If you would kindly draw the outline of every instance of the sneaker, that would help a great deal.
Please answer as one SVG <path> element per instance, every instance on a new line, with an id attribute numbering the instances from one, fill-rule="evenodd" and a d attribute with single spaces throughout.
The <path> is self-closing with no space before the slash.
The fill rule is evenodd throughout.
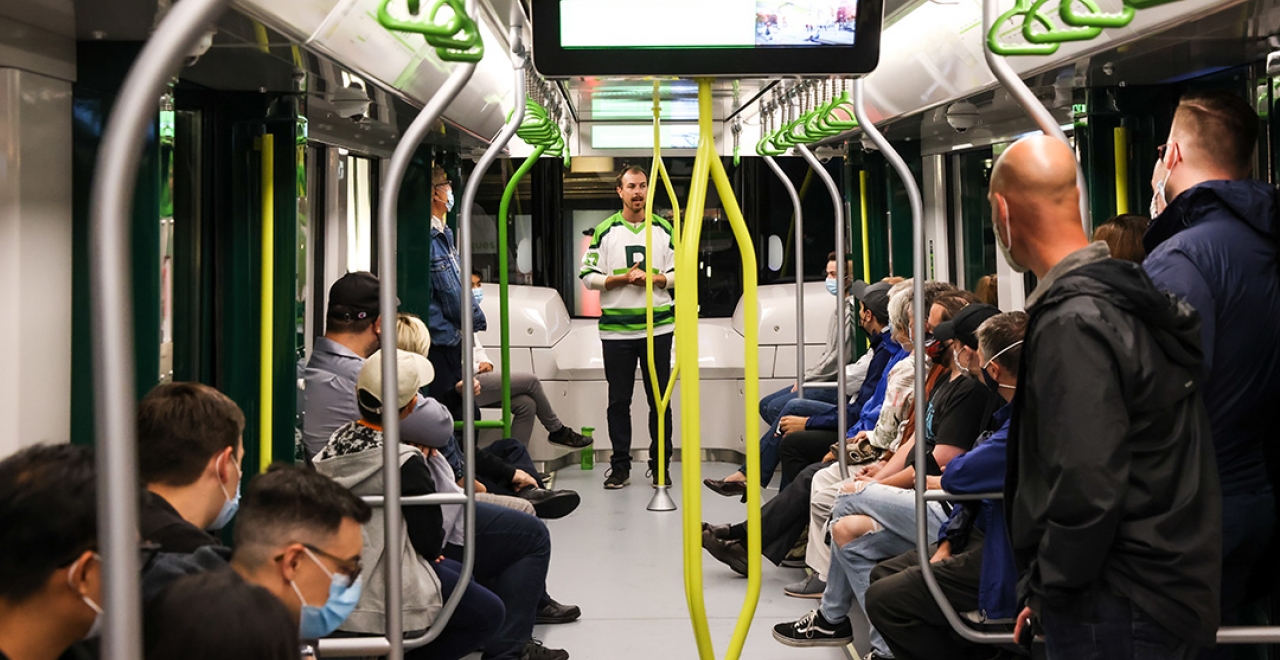
<path id="1" fill-rule="evenodd" d="M 604 483 L 604 488 L 612 490 L 620 489 L 629 484 L 629 470 L 612 468 L 606 473 L 606 479 Z"/>
<path id="2" fill-rule="evenodd" d="M 651 487 L 656 489 L 658 486 L 658 476 L 656 471 L 651 468 L 646 471 L 646 477 L 651 480 Z M 666 486 L 672 486 L 672 479 L 669 465 L 666 471 Z"/>
<path id="3" fill-rule="evenodd" d="M 569 654 L 565 651 L 557 649 L 551 649 L 544 646 L 540 639 L 530 639 L 527 643 L 521 658 L 523 660 L 568 660 Z"/>
<path id="4" fill-rule="evenodd" d="M 593 444 L 593 439 L 582 435 L 567 426 L 562 426 L 561 428 L 548 434 L 548 441 L 552 444 L 577 449 L 583 448 Z"/>
<path id="5" fill-rule="evenodd" d="M 825 582 L 821 579 L 817 573 L 811 573 L 802 581 L 784 586 L 783 590 L 785 595 L 796 598 L 821 599 L 826 586 Z"/>
<path id="6" fill-rule="evenodd" d="M 828 622 L 818 610 L 814 610 L 795 622 L 780 623 L 774 626 L 773 635 L 776 640 L 789 646 L 800 647 L 831 646 L 843 646 L 853 641 L 852 627 L 848 620 L 835 624 Z"/>
<path id="7" fill-rule="evenodd" d="M 580 619 L 581 613 L 579 606 L 562 604 L 548 597 L 548 604 L 537 609 L 535 623 L 541 625 L 565 624 Z"/>
<path id="8" fill-rule="evenodd" d="M 746 549 L 738 540 L 728 540 L 716 536 L 711 530 L 703 532 L 702 539 L 702 545 L 714 558 L 723 563 L 737 573 L 745 577 L 748 573 Z"/>

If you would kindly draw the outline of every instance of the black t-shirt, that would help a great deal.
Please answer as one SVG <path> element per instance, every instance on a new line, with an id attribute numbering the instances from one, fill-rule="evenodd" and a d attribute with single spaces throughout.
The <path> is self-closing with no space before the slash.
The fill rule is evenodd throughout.
<path id="1" fill-rule="evenodd" d="M 940 444 L 958 447 L 966 451 L 972 448 L 974 442 L 984 430 L 991 416 L 997 408 L 993 396 L 987 388 L 970 377 L 961 377 L 937 384 L 931 396 L 926 410 L 925 431 L 926 451 L 931 455 L 936 445 Z M 931 457 L 927 473 L 936 476 L 942 474 Z M 909 467 L 915 464 L 914 450 L 907 458 L 905 465 Z"/>
<path id="2" fill-rule="evenodd" d="M 140 523 L 142 538 L 160 545 L 163 552 L 191 554 L 201 547 L 220 544 L 218 539 L 181 517 L 177 510 L 162 497 L 150 491 L 145 491 L 140 512 Z"/>

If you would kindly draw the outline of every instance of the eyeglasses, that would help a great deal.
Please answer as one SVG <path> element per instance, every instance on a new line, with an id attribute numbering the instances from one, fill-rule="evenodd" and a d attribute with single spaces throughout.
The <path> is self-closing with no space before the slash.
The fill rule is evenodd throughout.
<path id="1" fill-rule="evenodd" d="M 353 559 L 344 559 L 334 555 L 314 545 L 303 543 L 299 543 L 305 548 L 315 554 L 334 562 L 337 568 L 336 572 L 340 573 L 349 577 L 354 581 L 362 573 L 362 560 L 360 556 Z M 281 561 L 285 555 L 281 554 L 274 558 L 274 561 Z"/>
<path id="2" fill-rule="evenodd" d="M 447 181 L 443 182 L 434 184 L 433 188 L 437 188 L 447 186 L 452 186 L 452 182 L 450 181 Z"/>
<path id="3" fill-rule="evenodd" d="M 1156 147 L 1157 154 L 1159 160 L 1163 160 L 1167 149 L 1172 143 L 1166 143 Z"/>
<path id="4" fill-rule="evenodd" d="M 163 549 L 162 545 L 147 541 L 140 541 L 138 546 L 139 558 L 139 568 L 141 572 L 146 572 L 151 566 L 157 556 Z M 60 563 L 59 566 L 67 566 L 73 563 L 83 554 L 84 550 L 76 552 L 73 556 L 65 561 Z M 88 549 L 92 550 L 97 557 L 98 551 L 96 546 Z"/>

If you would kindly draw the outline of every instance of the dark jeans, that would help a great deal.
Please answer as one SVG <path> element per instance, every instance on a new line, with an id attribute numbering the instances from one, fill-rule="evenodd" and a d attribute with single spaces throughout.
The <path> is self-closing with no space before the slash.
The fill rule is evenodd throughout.
<path id="1" fill-rule="evenodd" d="M 783 483 L 789 483 L 796 475 L 809 466 L 822 460 L 829 451 L 832 444 L 836 443 L 837 435 L 834 431 L 822 430 L 806 430 L 792 433 L 783 437 L 779 450 Z"/>
<path id="2" fill-rule="evenodd" d="M 491 592 L 473 580 L 468 585 L 465 592 L 448 624 L 440 636 L 424 647 L 404 652 L 406 660 L 458 660 L 481 648 L 498 630 L 505 618 L 505 609 L 501 600 Z M 459 562 L 447 558 L 431 564 L 441 582 L 441 596 L 446 601 L 457 587 L 462 567 Z"/>
<path id="3" fill-rule="evenodd" d="M 462 398 L 455 386 L 462 379 L 462 360 L 461 345 L 445 346 L 433 342 L 427 356 L 435 371 L 435 377 L 428 387 L 429 395 L 444 405 L 457 420 L 463 419 L 462 410 Z"/>
<path id="4" fill-rule="evenodd" d="M 762 418 L 770 425 L 775 424 L 782 414 L 783 407 L 789 402 L 798 398 L 796 392 L 792 391 L 792 386 L 788 386 L 765 396 L 759 401 L 759 411 Z M 807 387 L 804 391 L 804 401 L 815 401 L 834 405 L 836 400 L 836 388 L 817 388 Z"/>
<path id="5" fill-rule="evenodd" d="M 476 503 L 476 540 L 474 576 L 477 582 L 500 598 L 506 609 L 506 617 L 501 627 L 484 648 L 484 659 L 519 659 L 532 634 L 538 604 L 544 591 L 551 550 L 548 530 L 542 521 L 525 513 L 495 505 Z M 450 544 L 444 548 L 444 556 L 462 562 L 463 547 Z"/>
<path id="6" fill-rule="evenodd" d="M 608 430 L 613 451 L 610 461 L 612 469 L 629 472 L 631 464 L 630 452 L 632 444 L 631 405 L 633 396 L 636 364 L 639 363 L 649 408 L 650 456 L 649 469 L 656 469 L 658 457 L 658 423 L 654 392 L 648 364 L 647 339 L 602 339 L 604 367 L 608 388 L 608 403 L 607 414 Z M 670 377 L 670 359 L 673 334 L 654 336 L 654 355 L 658 381 L 665 391 Z M 669 406 L 664 416 L 666 461 L 670 462 L 673 449 L 672 430 L 672 412 Z"/>
<path id="7" fill-rule="evenodd" d="M 524 471 L 533 477 L 538 483 L 538 487 L 543 487 L 542 477 L 537 471 L 525 445 L 513 438 L 505 438 L 495 442 L 484 448 L 479 450 L 495 456 L 511 466 Z M 503 495 L 515 495 L 510 483 L 500 484 L 489 478 L 480 475 L 479 479 L 491 493 Z"/>
<path id="8" fill-rule="evenodd" d="M 776 565 L 780 564 L 803 533 L 807 533 L 809 522 L 809 513 L 810 491 L 814 474 L 825 465 L 814 464 L 801 471 L 778 495 L 761 507 L 762 554 Z"/>
<path id="9" fill-rule="evenodd" d="M 809 399 L 800 399 L 792 398 L 782 405 L 778 416 L 765 431 L 760 438 L 760 487 L 767 487 L 780 461 L 780 447 L 783 441 L 783 436 L 779 435 L 778 420 L 787 416 L 797 416 L 806 417 L 829 411 L 833 405 Z M 794 477 L 797 470 L 790 472 L 784 468 L 779 488 L 784 489 Z M 745 463 L 738 469 L 746 476 L 747 469 Z"/>
<path id="10" fill-rule="evenodd" d="M 1260 492 L 1223 495 L 1223 549 L 1221 606 L 1222 626 L 1241 625 L 1241 610 L 1255 581 L 1255 571 L 1270 542 L 1275 522 L 1275 503 L 1273 491 L 1268 488 Z M 1211 649 L 1205 649 L 1198 656 L 1202 659 L 1228 660 L 1235 657 L 1235 649 L 1250 648 L 1237 645 L 1221 645 Z"/>
<path id="11" fill-rule="evenodd" d="M 1105 585 L 1095 585 L 1067 604 L 1052 605 L 1046 601 L 1041 607 L 1040 620 L 1044 630 L 1049 660 L 1186 660 L 1195 657 L 1199 650 L 1169 631 L 1124 597 L 1111 593 Z"/>
<path id="12" fill-rule="evenodd" d="M 871 573 L 871 584 L 866 596 L 867 615 L 870 622 L 885 640 L 897 660 L 932 660 L 940 658 L 988 658 L 992 652 L 990 648 L 964 641 L 954 632 L 927 588 L 919 565 L 917 552 L 913 550 L 878 564 Z M 932 564 L 933 572 L 946 598 L 959 613 L 977 610 L 982 558 L 982 534 L 976 529 L 971 532 L 969 544 L 965 551 L 948 559 Z M 930 554 L 937 550 L 937 544 L 929 547 Z"/>

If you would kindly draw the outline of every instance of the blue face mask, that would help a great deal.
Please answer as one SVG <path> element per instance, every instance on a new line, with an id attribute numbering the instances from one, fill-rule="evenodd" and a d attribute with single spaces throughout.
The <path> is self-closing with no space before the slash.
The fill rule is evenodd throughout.
<path id="1" fill-rule="evenodd" d="M 210 525 L 210 529 L 215 530 L 219 530 L 226 526 L 238 511 L 241 497 L 241 493 L 242 473 L 237 463 L 236 468 L 239 475 L 234 497 L 230 495 L 224 484 L 220 484 L 226 499 L 219 513 L 214 522 Z M 232 459 L 234 465 L 234 456 Z"/>
<path id="2" fill-rule="evenodd" d="M 454 208 L 455 202 L 454 194 L 452 188 L 447 189 L 446 212 L 450 211 Z"/>
<path id="3" fill-rule="evenodd" d="M 825 281 L 825 285 L 827 290 L 830 294 L 834 296 L 838 296 L 839 290 L 837 284 L 837 280 L 834 278 L 827 278 Z"/>
<path id="4" fill-rule="evenodd" d="M 359 602 L 362 589 L 362 581 L 359 577 L 352 581 L 348 575 L 331 573 L 315 556 L 310 549 L 304 548 L 308 555 L 332 580 L 328 598 L 323 607 L 309 606 L 295 583 L 290 584 L 302 604 L 299 635 L 301 639 L 307 640 L 324 638 L 334 632 L 348 617 L 352 613 Z"/>
<path id="5" fill-rule="evenodd" d="M 480 304 L 482 302 L 484 295 L 483 289 L 479 288 L 473 288 L 472 293 L 474 300 L 476 304 Z"/>

